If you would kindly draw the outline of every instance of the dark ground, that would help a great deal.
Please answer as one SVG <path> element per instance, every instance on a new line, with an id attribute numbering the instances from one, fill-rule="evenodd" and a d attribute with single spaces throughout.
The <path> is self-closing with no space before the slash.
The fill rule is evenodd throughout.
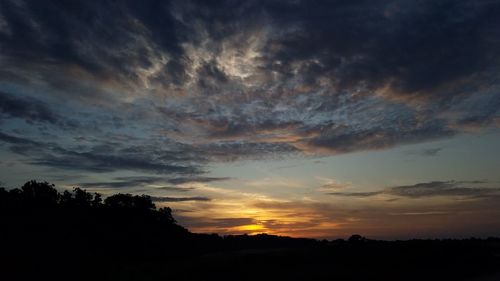
<path id="1" fill-rule="evenodd" d="M 185 256 L 159 257 L 113 256 L 96 256 L 80 257 L 73 255 L 66 258 L 49 253 L 42 254 L 38 257 L 4 257 L 2 261 L 2 272 L 8 273 L 9 278 L 4 280 L 17 280 L 43 276 L 53 279 L 106 280 L 500 280 L 500 244 L 499 240 L 432 241 L 410 241 L 392 242 L 370 241 L 354 244 L 348 242 L 323 244 L 307 247 L 224 250 Z"/>

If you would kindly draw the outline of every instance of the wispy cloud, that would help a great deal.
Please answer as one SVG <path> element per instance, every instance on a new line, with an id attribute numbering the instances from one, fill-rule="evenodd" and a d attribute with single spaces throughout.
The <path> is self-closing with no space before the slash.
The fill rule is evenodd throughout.
<path id="1" fill-rule="evenodd" d="M 121 144 L 114 144 L 98 145 L 94 144 L 89 147 L 66 148 L 53 142 L 44 142 L 0 132 L 0 141 L 9 144 L 9 149 L 13 152 L 28 157 L 27 163 L 34 165 L 38 165 L 73 171 L 85 171 L 101 173 L 122 170 L 133 170 L 148 173 L 179 175 L 193 175 L 204 173 L 199 164 L 193 163 L 186 159 L 186 154 L 178 151 L 179 157 L 177 157 L 169 151 L 154 150 L 149 146 L 130 146 L 120 147 Z"/>
<path id="2" fill-rule="evenodd" d="M 378 191 L 366 192 L 335 192 L 329 193 L 330 195 L 348 197 L 370 197 L 380 195 L 382 194 L 410 198 L 418 198 L 442 196 L 447 197 L 460 197 L 471 198 L 494 197 L 500 195 L 500 188 L 496 187 L 490 187 L 476 186 L 487 183 L 483 181 L 434 181 L 432 182 L 418 183 L 413 185 L 395 186 Z"/>
<path id="3" fill-rule="evenodd" d="M 244 5 L 226 1 L 75 1 L 71 5 L 42 1 L 0 1 L 0 150 L 10 163 L 23 164 L 10 167 L 8 173 L 16 176 L 27 165 L 42 167 L 52 175 L 87 173 L 88 177 L 60 179 L 66 181 L 80 181 L 82 187 L 124 190 L 134 188 L 168 192 L 193 191 L 193 196 L 155 197 L 156 202 L 167 202 L 189 212 L 191 221 L 198 229 L 241 232 L 267 230 L 274 233 L 293 234 L 329 233 L 358 219 L 375 220 L 385 216 L 382 210 L 339 210 L 324 202 L 294 199 L 286 200 L 211 186 L 222 181 L 227 184 L 236 179 L 208 174 L 215 163 L 245 160 L 278 159 L 308 155 L 321 156 L 380 149 L 450 137 L 498 125 L 500 105 L 500 84 L 497 78 L 500 61 L 498 1 L 425 0 L 415 4 L 408 1 L 246 1 Z M 417 198 L 490 199 L 498 195 L 498 188 L 486 183 L 453 181 L 435 181 L 357 192 L 349 183 L 329 180 L 320 182 L 315 189 L 332 195 L 327 200 L 383 197 L 395 205 Z M 244 181 L 241 188 L 268 187 L 301 189 L 302 182 L 291 180 L 266 181 Z M 422 156 L 441 156 L 444 147 L 432 147 L 407 153 Z M 427 210 L 417 209 L 390 210 L 400 214 L 421 214 Z M 209 211 L 218 212 L 216 217 L 207 215 Z M 433 212 L 448 212 L 433 207 Z"/>
<path id="4" fill-rule="evenodd" d="M 39 122 L 46 122 L 52 124 L 57 124 L 63 121 L 62 117 L 55 114 L 47 104 L 36 99 L 16 96 L 0 91 L 0 118 L 18 118 L 26 121 L 30 123 Z"/>
<path id="5" fill-rule="evenodd" d="M 172 184 L 177 184 L 196 183 L 205 183 L 219 181 L 223 181 L 231 179 L 232 178 L 226 177 L 205 177 L 196 176 L 192 177 L 178 177 L 169 179 L 166 181 Z"/>
<path id="6" fill-rule="evenodd" d="M 183 185 L 190 183 L 204 183 L 227 180 L 230 178 L 224 177 L 201 177 L 195 174 L 179 177 L 173 177 L 165 176 L 161 177 L 157 176 L 139 176 L 117 177 L 113 178 L 113 181 L 95 182 L 86 182 L 78 183 L 77 185 L 87 188 L 101 188 L 122 189 L 126 189 L 144 187 L 149 187 L 156 190 L 186 192 L 194 189 L 193 187 L 185 186 Z M 171 184 L 175 186 L 169 186 L 168 184 Z"/>
<path id="7" fill-rule="evenodd" d="M 347 182 L 341 182 L 335 179 L 322 177 L 317 177 L 323 184 L 317 189 L 320 191 L 324 191 L 331 192 L 331 191 L 344 189 L 352 186 L 352 184 Z"/>
<path id="8" fill-rule="evenodd" d="M 417 6 L 397 1 L 367 2 L 309 2 L 252 1 L 240 6 L 223 2 L 216 4 L 196 1 L 135 4 L 131 2 L 80 2 L 70 6 L 29 2 L 20 5 L 4 0 L 1 11 L 2 25 L 1 34 L 0 109 L 2 122 L 9 124 L 21 120 L 26 121 L 31 131 L 46 130 L 57 136 L 91 135 L 102 143 L 113 133 L 142 139 L 140 148 L 152 154 L 151 146 L 169 148 L 170 154 L 139 156 L 100 155 L 88 151 L 91 147 L 54 154 L 27 156 L 29 163 L 60 169 L 82 169 L 100 171 L 127 169 L 165 173 L 189 173 L 210 162 L 277 157 L 306 154 L 325 155 L 386 148 L 456 135 L 471 127 L 482 128 L 496 125 L 500 103 L 496 70 L 500 60 L 495 30 L 500 23 L 494 12 L 499 5 L 494 2 L 446 1 L 425 1 Z M 433 156 L 440 152 L 441 148 L 432 148 L 415 154 Z M 61 147 L 65 146 L 63 137 L 51 140 Z M 183 163 L 170 157 L 188 156 Z M 221 10 L 228 16 L 220 19 Z M 117 145 L 127 146 L 122 139 Z"/>
<path id="9" fill-rule="evenodd" d="M 413 150 L 405 151 L 405 154 L 408 155 L 424 156 L 431 157 L 436 156 L 444 149 L 441 147 L 438 147 L 434 148 L 429 148 L 418 150 Z"/>
<path id="10" fill-rule="evenodd" d="M 194 196 L 192 197 L 151 197 L 154 202 L 175 202 L 194 201 L 210 201 L 211 199 L 207 197 Z"/>

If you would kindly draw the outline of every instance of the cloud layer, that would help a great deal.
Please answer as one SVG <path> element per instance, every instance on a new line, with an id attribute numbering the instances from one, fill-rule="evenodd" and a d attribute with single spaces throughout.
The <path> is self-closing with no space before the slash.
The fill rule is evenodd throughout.
<path id="1" fill-rule="evenodd" d="M 286 159 L 290 157 L 319 156 L 389 148 L 401 145 L 425 142 L 500 125 L 500 16 L 500 2 L 484 0 L 468 1 L 464 0 L 296 1 L 166 1 L 160 0 L 136 1 L 40 1 L 0 0 L 0 154 L 18 176 L 26 165 L 43 170 L 45 175 L 81 181 L 84 188 L 118 190 L 154 188 L 156 201 L 174 203 L 184 210 L 199 210 L 212 204 L 224 209 L 224 192 L 213 194 L 214 184 L 225 183 L 233 179 L 208 174 L 215 164 L 243 160 Z M 249 209 L 256 208 L 274 214 L 259 220 L 248 214 L 221 213 L 219 217 L 191 224 L 209 229 L 215 225 L 225 225 L 239 231 L 270 229 L 314 229 L 322 232 L 333 227 L 334 211 L 325 215 L 321 210 L 326 205 L 303 203 L 300 208 L 292 208 L 282 202 L 256 202 L 245 204 Z M 445 181 L 391 187 L 378 191 L 348 192 L 353 185 L 330 181 L 320 189 L 343 198 L 388 196 L 406 199 L 445 197 L 473 199 L 496 196 L 499 190 L 469 182 Z M 408 155 L 439 156 L 453 150 L 441 146 L 406 152 Z M 303 221 L 289 221 L 278 212 L 285 206 L 290 217 L 305 212 Z M 167 192 L 192 192 L 192 196 L 172 196 Z M 352 214 L 346 212 L 339 223 L 348 224 Z M 239 208 L 241 202 L 228 202 L 230 208 Z M 406 213 L 422 213 L 422 209 L 409 209 Z"/>
<path id="2" fill-rule="evenodd" d="M 413 185 L 395 186 L 378 191 L 366 192 L 331 192 L 329 195 L 351 197 L 369 197 L 384 194 L 400 197 L 415 198 L 420 198 L 441 196 L 446 197 L 458 197 L 474 199 L 474 198 L 489 197 L 495 197 L 500 195 L 500 188 L 496 187 L 489 187 L 481 186 L 487 182 L 479 181 L 435 181 L 431 182 L 419 183 Z"/>
<path id="3" fill-rule="evenodd" d="M 202 1 L 149 1 L 139 4 L 132 1 L 113 1 L 58 3 L 51 1 L 2 1 L 0 14 L 1 80 L 0 106 L 2 122 L 26 121 L 25 131 L 42 130 L 67 136 L 89 135 L 97 139 L 91 144 L 116 136 L 140 138 L 144 146 L 174 147 L 189 159 L 168 159 L 178 155 L 166 155 L 165 161 L 180 162 L 185 166 L 213 161 L 231 161 L 244 158 L 279 157 L 292 154 L 326 154 L 385 148 L 400 144 L 419 142 L 453 135 L 472 128 L 481 128 L 498 122 L 500 102 L 496 77 L 499 64 L 498 17 L 499 4 L 491 1 L 377 1 L 320 1 L 313 4 L 306 1 L 252 1 L 239 5 L 229 1 L 206 3 Z M 143 159 L 91 153 L 92 147 L 84 144 L 79 149 L 56 156 L 30 160 L 33 164 L 72 169 L 92 167 L 96 170 L 139 169 L 155 172 L 191 172 L 196 169 L 156 163 L 146 154 Z M 68 164 L 81 161 L 77 166 Z"/>

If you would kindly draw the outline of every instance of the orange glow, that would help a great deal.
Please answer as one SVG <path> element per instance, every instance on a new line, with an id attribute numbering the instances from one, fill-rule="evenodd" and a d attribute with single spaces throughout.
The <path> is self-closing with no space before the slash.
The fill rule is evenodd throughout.
<path id="1" fill-rule="evenodd" d="M 239 231 L 246 232 L 244 231 L 253 232 L 261 232 L 266 231 L 266 227 L 265 229 L 262 225 L 256 224 L 252 224 L 250 225 L 246 225 L 235 227 L 234 230 Z"/>

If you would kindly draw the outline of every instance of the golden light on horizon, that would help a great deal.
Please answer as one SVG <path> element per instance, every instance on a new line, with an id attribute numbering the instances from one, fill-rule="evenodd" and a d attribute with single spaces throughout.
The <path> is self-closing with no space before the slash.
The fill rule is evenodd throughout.
<path id="1" fill-rule="evenodd" d="M 263 225 L 257 224 L 252 224 L 248 225 L 245 225 L 234 227 L 234 230 L 240 232 L 246 232 L 244 231 L 253 232 L 267 232 L 267 230 Z"/>

